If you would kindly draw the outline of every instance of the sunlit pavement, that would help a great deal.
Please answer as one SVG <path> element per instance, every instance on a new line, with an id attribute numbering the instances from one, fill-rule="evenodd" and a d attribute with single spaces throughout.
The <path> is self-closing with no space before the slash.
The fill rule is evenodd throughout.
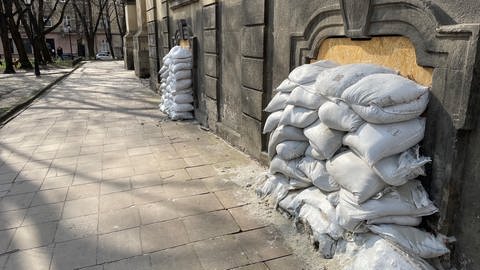
<path id="1" fill-rule="evenodd" d="M 142 85 L 131 71 L 123 70 L 123 62 L 90 62 L 77 70 L 0 130 L 0 265 L 6 269 L 170 269 L 205 269 L 300 269 L 298 263 L 274 228 L 256 219 L 246 209 L 248 202 L 242 200 L 243 189 L 227 179 L 232 176 L 231 170 L 255 166 L 254 162 L 193 122 L 170 122 L 157 110 L 158 96 Z"/>

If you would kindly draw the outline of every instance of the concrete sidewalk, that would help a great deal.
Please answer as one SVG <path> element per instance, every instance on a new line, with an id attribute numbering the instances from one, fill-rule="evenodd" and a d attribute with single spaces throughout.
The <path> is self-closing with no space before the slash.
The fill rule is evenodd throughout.
<path id="1" fill-rule="evenodd" d="M 241 180 L 244 171 L 255 174 L 263 169 L 245 155 L 234 149 L 212 134 L 202 130 L 194 122 L 170 122 L 157 109 L 158 97 L 140 83 L 131 71 L 124 70 L 121 62 L 91 62 L 81 67 L 0 130 L 0 268 L 5 269 L 116 269 L 166 269 L 170 270 L 255 269 L 300 269 L 304 268 L 287 247 L 278 231 L 250 211 L 251 204 L 258 203 L 230 178 Z"/>

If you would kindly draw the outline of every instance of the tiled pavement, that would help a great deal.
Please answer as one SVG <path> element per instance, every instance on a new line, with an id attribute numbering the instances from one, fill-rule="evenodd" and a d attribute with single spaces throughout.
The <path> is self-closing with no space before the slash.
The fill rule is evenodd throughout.
<path id="1" fill-rule="evenodd" d="M 282 238 L 274 228 L 254 218 L 238 195 L 243 189 L 227 179 L 221 171 L 252 165 L 252 161 L 211 134 L 200 129 L 195 123 L 167 121 L 157 110 L 158 99 L 133 76 L 133 72 L 124 70 L 120 61 L 87 63 L 0 130 L 0 266 L 4 269 L 82 269 L 97 270 L 186 269 L 191 270 L 234 269 L 253 270 L 302 269 L 299 263 L 284 244 Z"/>

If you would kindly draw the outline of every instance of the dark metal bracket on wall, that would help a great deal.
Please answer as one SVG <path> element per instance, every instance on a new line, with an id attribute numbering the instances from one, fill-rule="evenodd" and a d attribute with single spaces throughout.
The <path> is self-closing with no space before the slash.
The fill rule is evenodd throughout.
<path id="1" fill-rule="evenodd" d="M 198 41 L 197 37 L 193 35 L 192 27 L 190 27 L 185 19 L 180 19 L 177 23 L 177 30 L 172 38 L 172 42 L 175 46 L 180 45 L 182 40 L 187 41 L 190 48 L 192 52 L 192 85 L 194 100 L 194 107 L 197 108 L 199 107 L 198 96 L 198 85 L 199 79 L 197 78 L 198 74 L 197 69 L 198 71 L 198 66 L 197 62 L 198 56 L 197 57 L 198 45 Z"/>

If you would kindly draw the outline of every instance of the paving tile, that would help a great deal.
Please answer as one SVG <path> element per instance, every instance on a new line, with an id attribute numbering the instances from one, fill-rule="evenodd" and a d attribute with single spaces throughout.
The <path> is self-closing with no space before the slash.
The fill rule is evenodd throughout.
<path id="1" fill-rule="evenodd" d="M 190 241 L 196 241 L 213 237 L 218 236 L 234 233 L 239 231 L 240 229 L 228 211 L 223 210 L 221 211 L 212 212 L 194 216 L 187 217 L 183 219 Z"/>
<path id="2" fill-rule="evenodd" d="M 240 244 L 251 262 L 259 262 L 273 259 L 289 255 L 292 253 L 283 245 L 283 239 L 280 235 L 280 233 L 271 227 L 266 227 L 259 229 L 250 231 L 237 234 L 238 239 Z"/>
<path id="3" fill-rule="evenodd" d="M 215 176 L 218 174 L 216 170 L 213 166 L 209 165 L 205 165 L 201 166 L 193 167 L 186 168 L 187 171 L 191 178 L 194 179 L 205 178 Z"/>
<path id="4" fill-rule="evenodd" d="M 41 168 L 43 169 L 26 170 L 22 170 L 17 176 L 15 180 L 16 182 L 25 181 L 43 181 L 49 169 L 47 168 Z"/>
<path id="5" fill-rule="evenodd" d="M 161 250 L 181 245 L 188 243 L 188 239 L 186 231 L 181 221 L 179 220 L 171 220 L 173 221 L 168 221 L 146 225 L 141 227 L 141 234 L 142 248 L 144 253 L 147 253 Z"/>
<path id="6" fill-rule="evenodd" d="M 65 204 L 62 217 L 64 219 L 72 218 L 75 217 L 88 215 L 97 213 L 98 211 L 98 207 L 99 201 L 97 197 L 90 197 L 88 198 L 80 199 L 76 200 L 66 201 Z"/>
<path id="7" fill-rule="evenodd" d="M 100 183 L 90 183 L 92 184 L 87 184 L 77 185 L 71 186 L 68 191 L 68 196 L 67 194 L 66 200 L 74 200 L 92 197 L 96 197 L 99 195 L 100 189 Z"/>
<path id="8" fill-rule="evenodd" d="M 17 210 L 5 212 L 0 213 L 0 230 L 1 230 L 12 228 L 19 227 L 22 223 L 27 211 L 27 209 L 19 209 L 21 210 Z"/>
<path id="9" fill-rule="evenodd" d="M 164 221 L 174 219 L 180 217 L 179 212 L 176 208 L 176 206 L 173 202 L 169 201 L 162 201 L 154 203 L 146 204 L 139 206 L 139 210 L 142 224 L 147 224 Z"/>
<path id="10" fill-rule="evenodd" d="M 53 177 L 47 177 L 44 181 L 40 189 L 43 190 L 54 189 L 58 188 L 67 187 L 71 185 L 73 181 L 73 174 L 69 175 L 68 175 Z"/>
<path id="11" fill-rule="evenodd" d="M 102 179 L 102 172 L 101 170 L 95 171 L 78 171 L 78 169 L 74 177 L 72 185 L 82 185 L 86 184 L 97 183 L 101 181 Z"/>
<path id="12" fill-rule="evenodd" d="M 159 269 L 157 268 L 152 268 L 150 261 L 150 255 L 141 255 L 143 256 L 139 256 L 126 259 L 115 262 L 105 264 L 103 269 L 106 270 L 144 270 Z M 171 268 L 174 269 L 182 269 L 180 268 Z"/>
<path id="13" fill-rule="evenodd" d="M 240 227 L 242 231 L 246 231 L 254 229 L 257 229 L 266 226 L 265 222 L 259 219 L 260 218 L 255 218 L 252 213 L 250 213 L 246 205 L 243 207 L 234 208 L 228 209 L 228 210 L 235 220 Z"/>
<path id="14" fill-rule="evenodd" d="M 194 215 L 217 210 L 223 209 L 223 205 L 219 202 L 214 194 L 209 193 L 207 194 L 197 195 L 188 197 L 173 199 L 173 202 L 180 216 L 185 216 Z"/>
<path id="15" fill-rule="evenodd" d="M 238 188 L 234 189 L 232 189 L 214 192 L 217 197 L 221 202 L 225 208 L 231 208 L 246 205 L 247 203 L 244 196 L 242 196 L 244 192 Z"/>
<path id="16" fill-rule="evenodd" d="M 240 187 L 235 183 L 227 179 L 222 176 L 216 176 L 214 177 L 205 178 L 198 180 L 203 182 L 208 191 L 213 192 L 231 189 L 235 189 Z"/>
<path id="17" fill-rule="evenodd" d="M 196 253 L 204 269 L 229 269 L 249 264 L 248 258 L 236 240 L 235 236 L 229 236 L 231 235 L 207 240 L 194 243 L 193 244 Z"/>
<path id="18" fill-rule="evenodd" d="M 61 202 L 65 201 L 68 189 L 69 188 L 65 187 L 63 188 L 44 190 L 38 191 L 35 195 L 32 202 L 31 201 L 31 206 L 35 206 L 54 203 Z"/>
<path id="19" fill-rule="evenodd" d="M 0 233 L 0 253 L 2 253 L 8 250 L 9 245 L 14 235 L 16 230 L 14 229 L 11 229 L 7 230 L 1 230 Z"/>
<path id="20" fill-rule="evenodd" d="M 5 270 L 21 270 L 26 269 L 45 270 L 49 270 L 53 251 L 51 247 L 43 247 L 21 251 L 11 254 L 8 258 L 8 260 L 5 266 Z"/>
<path id="21" fill-rule="evenodd" d="M 42 223 L 50 221 L 56 221 L 60 219 L 62 213 L 63 207 L 63 202 L 59 203 L 49 204 L 28 208 L 27 213 L 23 222 L 22 225 L 23 226 L 35 224 Z"/>
<path id="22" fill-rule="evenodd" d="M 99 236 L 98 242 L 97 263 L 111 262 L 114 261 L 139 255 L 142 253 L 140 238 L 140 228 L 135 228 L 111 233 L 102 235 Z"/>
<path id="23" fill-rule="evenodd" d="M 168 181 L 179 181 L 190 180 L 191 178 L 190 176 L 184 168 L 180 169 L 172 170 L 165 171 L 162 171 L 159 173 L 162 178 L 165 182 Z"/>
<path id="24" fill-rule="evenodd" d="M 158 186 L 154 186 L 136 189 L 132 191 L 135 204 L 142 204 L 155 202 L 159 201 L 163 201 L 170 198 L 170 194 L 166 193 L 169 192 L 165 190 L 163 185 L 156 185 Z"/>
<path id="25" fill-rule="evenodd" d="M 131 177 L 132 188 L 137 188 L 148 187 L 152 186 L 159 185 L 163 183 L 162 179 L 158 173 L 148 173 L 146 174 L 135 175 Z"/>
<path id="26" fill-rule="evenodd" d="M 99 215 L 99 224 L 98 229 L 100 234 L 127 229 L 139 226 L 141 222 L 140 221 L 140 217 L 138 209 L 135 207 L 131 207 L 129 208 L 115 210 L 107 212 L 101 212 Z"/>
<path id="27" fill-rule="evenodd" d="M 56 232 L 55 238 L 55 242 L 61 242 L 75 239 L 84 238 L 89 236 L 96 235 L 97 231 L 98 221 L 98 214 L 93 214 L 91 215 L 83 216 L 67 219 L 60 220 L 58 224 L 58 228 Z"/>
<path id="28" fill-rule="evenodd" d="M 296 269 L 303 270 L 307 269 L 303 262 L 302 262 L 297 258 L 295 256 L 291 255 L 292 256 L 287 256 L 265 262 L 265 263 L 268 267 L 268 269 L 273 270 L 285 270 Z"/>
<path id="29" fill-rule="evenodd" d="M 177 159 L 175 159 L 163 160 L 159 161 L 158 166 L 159 171 L 169 171 L 179 169 L 188 167 L 187 166 L 187 165 L 183 159 L 181 158 Z"/>
<path id="30" fill-rule="evenodd" d="M 19 182 L 14 182 L 8 193 L 8 195 L 13 195 L 27 193 L 34 192 L 40 189 L 40 187 L 42 183 L 41 181 L 23 181 Z"/>
<path id="31" fill-rule="evenodd" d="M 126 191 L 124 192 L 120 192 L 108 194 L 100 196 L 100 210 L 101 212 L 106 211 L 125 208 L 129 207 L 133 205 L 133 200 L 132 195 L 130 191 Z"/>
<path id="32" fill-rule="evenodd" d="M 16 177 L 17 175 L 18 174 L 14 172 L 12 173 L 0 174 L 0 182 L 1 184 L 12 183 Z"/>
<path id="33" fill-rule="evenodd" d="M 198 180 L 194 180 L 190 181 L 172 181 L 166 182 L 163 186 L 164 191 L 164 196 L 171 199 L 175 198 L 179 198 L 194 195 L 203 194 L 208 192 L 202 181 Z"/>
<path id="34" fill-rule="evenodd" d="M 102 179 L 105 180 L 109 180 L 123 178 L 129 177 L 133 175 L 134 175 L 134 171 L 132 167 L 128 166 L 127 167 L 123 167 L 117 168 L 107 169 L 102 171 Z"/>
<path id="35" fill-rule="evenodd" d="M 51 270 L 75 269 L 96 264 L 97 237 L 95 236 L 86 238 L 80 239 L 59 243 L 56 244 L 54 249 Z"/>
<path id="36" fill-rule="evenodd" d="M 173 248 L 167 249 L 157 252 L 150 254 L 151 260 L 152 268 L 158 270 L 186 269 L 191 270 L 206 270 L 206 268 L 203 268 L 198 258 L 192 245 L 184 245 Z"/>
<path id="37" fill-rule="evenodd" d="M 8 196 L 3 197 L 0 202 L 0 211 L 7 211 L 20 209 L 27 208 L 30 204 L 34 197 L 35 193 L 27 193 L 23 194 Z"/>
<path id="38" fill-rule="evenodd" d="M 191 157 L 185 157 L 184 159 L 186 163 L 189 167 L 192 167 L 206 165 L 211 164 L 211 162 L 203 156 L 195 156 Z"/>
<path id="39" fill-rule="evenodd" d="M 94 265 L 96 266 L 91 266 L 87 267 L 79 268 L 79 270 L 104 270 L 104 265 Z"/>
<path id="40" fill-rule="evenodd" d="M 128 155 L 131 156 L 136 156 L 150 154 L 151 152 L 151 151 L 150 147 L 146 146 L 142 147 L 129 148 L 127 151 Z"/>
<path id="41" fill-rule="evenodd" d="M 48 222 L 50 223 L 45 223 L 28 226 L 19 227 L 16 232 L 10 244 L 9 249 L 29 249 L 38 247 L 45 246 L 53 242 L 54 235 L 56 230 L 57 222 Z"/>
<path id="42" fill-rule="evenodd" d="M 257 264 L 253 264 L 236 268 L 232 269 L 233 270 L 269 270 L 265 264 L 263 263 L 255 263 Z M 293 269 L 297 269 L 295 268 L 290 268 Z"/>
<path id="43" fill-rule="evenodd" d="M 101 182 L 100 194 L 104 195 L 105 194 L 130 190 L 131 188 L 130 178 L 126 177 L 128 178 L 122 178 L 105 181 Z"/>

